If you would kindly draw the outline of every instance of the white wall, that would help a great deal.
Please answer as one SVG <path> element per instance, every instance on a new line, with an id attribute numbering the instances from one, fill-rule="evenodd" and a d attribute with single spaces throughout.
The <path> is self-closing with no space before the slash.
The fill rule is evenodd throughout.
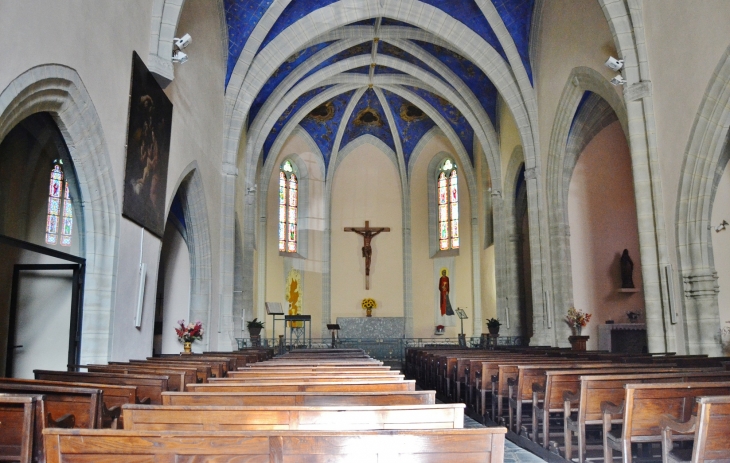
<path id="1" fill-rule="evenodd" d="M 30 0 L 21 2 L 1 1 L 0 38 L 5 45 L 0 51 L 0 91 L 15 78 L 32 67 L 48 63 L 58 63 L 72 68 L 79 74 L 99 116 L 111 162 L 110 169 L 116 191 L 118 210 L 122 209 L 132 51 L 136 50 L 144 61 L 148 57 L 152 2 L 144 0 L 118 2 Z M 180 31 L 190 33 L 194 41 L 187 51 L 190 58 L 184 66 L 175 66 L 176 78 L 166 91 L 174 106 L 166 201 L 168 206 L 183 170 L 193 161 L 197 161 L 205 192 L 211 237 L 213 281 L 210 307 L 217 307 L 220 206 L 220 164 L 222 149 L 222 129 L 224 114 L 225 32 L 222 28 L 219 2 L 187 0 L 181 14 Z M 161 239 L 145 232 L 142 260 L 149 265 L 142 330 L 133 329 L 138 267 L 140 255 L 140 227 L 121 217 L 109 217 L 119 223 L 118 247 L 115 254 L 103 257 L 116 261 L 116 278 L 109 274 L 106 283 L 116 289 L 111 326 L 92 327 L 94 331 L 112 331 L 110 358 L 118 360 L 151 355 L 157 265 Z M 217 326 L 217 311 L 211 318 L 210 326 Z"/>
<path id="2" fill-rule="evenodd" d="M 163 324 L 161 353 L 165 354 L 170 353 L 180 353 L 182 346 L 174 330 L 177 326 L 177 321 L 183 319 L 188 323 L 191 322 L 189 314 L 190 300 L 190 257 L 187 246 L 180 232 L 168 221 L 167 223 L 161 257 L 161 268 L 164 269 L 160 277 L 164 279 L 162 318 Z M 199 342 L 195 342 L 192 349 L 197 352 L 203 350 Z M 209 336 L 206 331 L 203 336 Z"/>
<path id="3" fill-rule="evenodd" d="M 721 324 L 723 348 L 725 355 L 730 354 L 730 227 L 720 232 L 711 232 L 715 266 L 718 274 L 719 295 L 718 293 L 719 311 Z M 726 168 L 719 182 L 713 206 L 711 223 L 713 227 L 719 225 L 723 220 L 730 221 L 730 169 Z"/>

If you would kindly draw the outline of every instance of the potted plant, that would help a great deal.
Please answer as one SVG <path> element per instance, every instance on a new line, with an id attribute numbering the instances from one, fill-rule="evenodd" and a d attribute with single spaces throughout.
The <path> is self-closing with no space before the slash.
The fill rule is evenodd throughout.
<path id="1" fill-rule="evenodd" d="M 377 304 L 374 299 L 370 298 L 366 298 L 362 300 L 361 306 L 365 311 L 366 309 L 366 316 L 371 318 L 372 314 L 372 310 L 376 308 L 377 308 Z"/>
<path id="2" fill-rule="evenodd" d="M 490 334 L 495 335 L 499 334 L 499 329 L 501 325 L 501 324 L 498 319 L 494 318 L 491 318 L 486 320 L 488 330 Z"/>
<path id="3" fill-rule="evenodd" d="M 260 321 L 258 321 L 256 317 L 254 319 L 248 322 L 247 323 L 247 328 L 251 336 L 259 336 L 261 331 L 262 330 L 264 326 L 264 322 Z"/>
<path id="4" fill-rule="evenodd" d="M 199 320 L 195 324 L 191 323 L 186 325 L 184 319 L 177 322 L 179 326 L 175 328 L 176 333 L 179 341 L 184 343 L 184 353 L 190 355 L 192 343 L 196 340 L 202 340 L 203 332 L 202 324 Z"/>

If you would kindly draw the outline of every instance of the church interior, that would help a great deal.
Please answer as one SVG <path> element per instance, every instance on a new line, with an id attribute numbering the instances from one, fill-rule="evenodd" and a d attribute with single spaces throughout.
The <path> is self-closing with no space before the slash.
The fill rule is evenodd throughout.
<path id="1" fill-rule="evenodd" d="M 200 358 L 214 363 L 170 381 L 170 395 L 187 393 L 187 381 L 227 380 L 260 362 L 303 377 L 301 368 L 331 367 L 344 377 L 359 378 L 367 367 L 400 370 L 414 388 L 437 391 L 423 402 L 447 408 L 482 430 L 442 439 L 488 440 L 494 446 L 468 461 L 576 461 L 613 457 L 609 446 L 631 462 L 631 445 L 611 444 L 610 429 L 586 434 L 585 427 L 606 422 L 580 415 L 575 430 L 567 415 L 558 427 L 563 440 L 552 446 L 547 437 L 564 404 L 549 410 L 547 398 L 488 382 L 486 362 L 472 365 L 466 359 L 511 358 L 565 354 L 554 369 L 603 368 L 618 358 L 683 382 L 710 381 L 696 396 L 730 396 L 730 326 L 730 200 L 730 100 L 730 3 L 725 0 L 48 0 L 0 1 L 0 272 L 0 435 L 5 401 L 41 407 L 13 392 L 43 391 L 38 371 L 74 374 L 122 375 L 111 365 L 142 359 Z M 144 423 L 145 406 L 171 406 L 161 402 L 135 402 L 97 420 L 127 430 L 135 415 Z M 44 454 L 31 438 L 28 461 L 77 461 Z M 60 431 L 42 436 L 47 446 L 73 437 Z M 661 434 L 644 452 L 661 453 Z M 705 413 L 705 402 L 698 398 L 692 414 Z M 409 436 L 430 443 L 435 434 Z M 76 385 L 82 376 L 56 378 Z M 288 461 L 273 449 L 270 461 Z M 532 453 L 520 457 L 514 444 Z"/>

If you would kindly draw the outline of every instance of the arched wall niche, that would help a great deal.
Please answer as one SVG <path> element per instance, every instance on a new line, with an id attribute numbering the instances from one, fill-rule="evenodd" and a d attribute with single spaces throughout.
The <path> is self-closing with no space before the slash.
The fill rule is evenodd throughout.
<path id="1" fill-rule="evenodd" d="M 563 320 L 565 308 L 573 306 L 573 273 L 571 269 L 570 232 L 567 203 L 568 192 L 574 168 L 583 149 L 598 132 L 618 119 L 625 134 L 628 134 L 628 121 L 624 103 L 607 80 L 598 72 L 588 67 L 576 67 L 572 71 L 564 87 L 555 116 L 549 148 L 546 177 L 553 285 L 552 316 L 554 320 Z M 561 322 L 554 327 L 555 335 L 560 345 L 567 345 L 567 339 L 571 333 L 567 325 Z M 584 99 L 586 92 L 590 92 L 590 96 Z"/>
<path id="2" fill-rule="evenodd" d="M 61 65 L 49 64 L 32 68 L 15 78 L 0 94 L 0 139 L 4 138 L 11 129 L 29 115 L 39 112 L 49 112 L 62 134 L 75 167 L 82 201 L 84 240 L 85 244 L 81 252 L 87 263 L 80 362 L 85 363 L 106 363 L 110 356 L 112 311 L 114 301 L 119 222 L 118 200 L 113 178 L 109 154 L 101 124 L 91 99 L 80 77 L 73 69 Z"/>
<path id="3" fill-rule="evenodd" d="M 181 202 L 186 228 L 185 242 L 189 253 L 190 265 L 190 290 L 189 320 L 196 321 L 202 321 L 205 327 L 209 327 L 211 315 L 211 290 L 212 280 L 210 231 L 204 190 L 201 176 L 198 168 L 197 161 L 193 161 L 184 169 L 177 182 L 174 189 Z M 205 350 L 209 345 L 211 336 L 204 336 L 202 342 L 193 344 L 198 349 Z M 234 338 L 231 342 L 231 348 L 238 347 Z M 169 218 L 172 201 L 170 201 L 167 213 Z"/>

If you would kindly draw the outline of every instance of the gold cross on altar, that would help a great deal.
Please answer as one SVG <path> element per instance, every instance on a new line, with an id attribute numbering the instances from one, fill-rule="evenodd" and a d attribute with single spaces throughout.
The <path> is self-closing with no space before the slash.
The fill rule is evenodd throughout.
<path id="1" fill-rule="evenodd" d="M 369 290 L 369 277 L 372 252 L 371 243 L 372 238 L 382 232 L 390 232 L 390 227 L 369 227 L 369 221 L 365 221 L 365 227 L 345 227 L 344 232 L 354 232 L 362 236 L 363 236 L 364 242 L 362 249 L 362 254 L 365 259 L 366 281 L 366 290 Z"/>

